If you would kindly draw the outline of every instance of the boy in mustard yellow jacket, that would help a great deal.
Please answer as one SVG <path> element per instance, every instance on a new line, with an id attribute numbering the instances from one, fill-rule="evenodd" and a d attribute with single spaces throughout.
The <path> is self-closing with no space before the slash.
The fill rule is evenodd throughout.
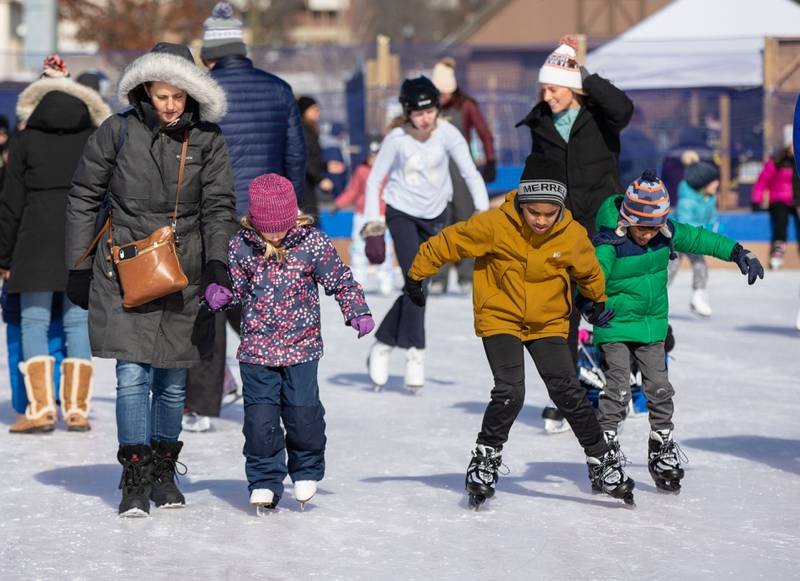
<path id="1" fill-rule="evenodd" d="M 465 485 L 472 505 L 476 507 L 494 494 L 503 446 L 507 440 L 510 429 L 523 405 L 525 393 L 523 347 L 528 350 L 552 398 L 567 420 L 586 454 L 592 488 L 632 504 L 634 483 L 623 471 L 617 451 L 609 447 L 584 390 L 579 383 L 567 340 L 572 300 L 571 278 L 577 283 L 588 320 L 597 325 L 607 325 L 614 313 L 605 308 L 605 281 L 586 231 L 564 207 L 566 192 L 564 166 L 536 153 L 528 158 L 518 189 L 509 193 L 501 207 L 479 214 L 445 229 L 422 245 L 407 275 L 405 291 L 413 302 L 424 304 L 423 279 L 434 275 L 444 263 L 476 257 L 473 279 L 473 297 L 476 334 L 481 337 L 494 379 L 494 386 L 467 472 Z"/>

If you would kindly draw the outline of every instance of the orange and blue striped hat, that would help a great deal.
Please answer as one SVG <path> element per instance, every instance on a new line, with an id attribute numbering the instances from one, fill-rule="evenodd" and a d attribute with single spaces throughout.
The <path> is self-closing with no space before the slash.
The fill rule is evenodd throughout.
<path id="1" fill-rule="evenodd" d="M 625 226 L 661 226 L 666 223 L 670 212 L 670 201 L 668 192 L 662 180 L 658 178 L 655 170 L 645 170 L 640 177 L 632 182 L 627 189 L 620 209 L 621 221 Z"/>

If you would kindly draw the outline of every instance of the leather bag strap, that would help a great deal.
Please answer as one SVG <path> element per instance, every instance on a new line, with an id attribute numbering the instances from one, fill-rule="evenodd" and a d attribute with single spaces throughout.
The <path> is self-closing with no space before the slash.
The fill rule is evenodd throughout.
<path id="1" fill-rule="evenodd" d="M 176 227 L 177 215 L 180 193 L 182 186 L 185 168 L 185 163 L 188 149 L 189 135 L 189 129 L 187 128 L 184 133 L 181 154 L 176 195 L 176 201 L 173 214 L 172 223 L 173 232 Z"/>

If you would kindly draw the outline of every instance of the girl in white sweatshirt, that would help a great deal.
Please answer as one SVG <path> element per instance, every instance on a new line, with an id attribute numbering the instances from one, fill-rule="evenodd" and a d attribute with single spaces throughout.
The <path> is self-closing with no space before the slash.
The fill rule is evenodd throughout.
<path id="1" fill-rule="evenodd" d="M 488 210 L 489 202 L 485 184 L 473 161 L 466 141 L 458 129 L 439 117 L 439 93 L 430 80 L 423 76 L 403 82 L 400 97 L 406 119 L 403 125 L 391 131 L 384 139 L 367 181 L 364 212 L 367 223 L 364 230 L 368 257 L 373 264 L 383 262 L 385 253 L 380 205 L 380 190 L 384 180 L 383 198 L 386 203 L 385 225 L 390 230 L 399 264 L 405 276 L 410 267 L 420 245 L 445 226 L 445 211 L 453 193 L 448 163 L 452 158 L 468 186 L 477 211 Z M 424 308 L 414 304 L 402 293 L 382 321 L 368 359 L 369 375 L 377 390 L 388 381 L 390 353 L 394 347 L 406 349 L 405 385 L 413 391 L 424 386 L 424 353 L 425 345 Z"/>

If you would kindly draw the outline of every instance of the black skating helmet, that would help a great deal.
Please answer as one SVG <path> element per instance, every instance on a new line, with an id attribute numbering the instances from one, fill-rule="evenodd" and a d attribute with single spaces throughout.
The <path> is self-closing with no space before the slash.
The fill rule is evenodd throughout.
<path id="1" fill-rule="evenodd" d="M 406 79 L 402 84 L 399 99 L 406 117 L 410 116 L 411 112 L 427 109 L 433 107 L 440 108 L 439 99 L 440 92 L 428 78 L 424 76 L 420 76 L 412 79 Z"/>

